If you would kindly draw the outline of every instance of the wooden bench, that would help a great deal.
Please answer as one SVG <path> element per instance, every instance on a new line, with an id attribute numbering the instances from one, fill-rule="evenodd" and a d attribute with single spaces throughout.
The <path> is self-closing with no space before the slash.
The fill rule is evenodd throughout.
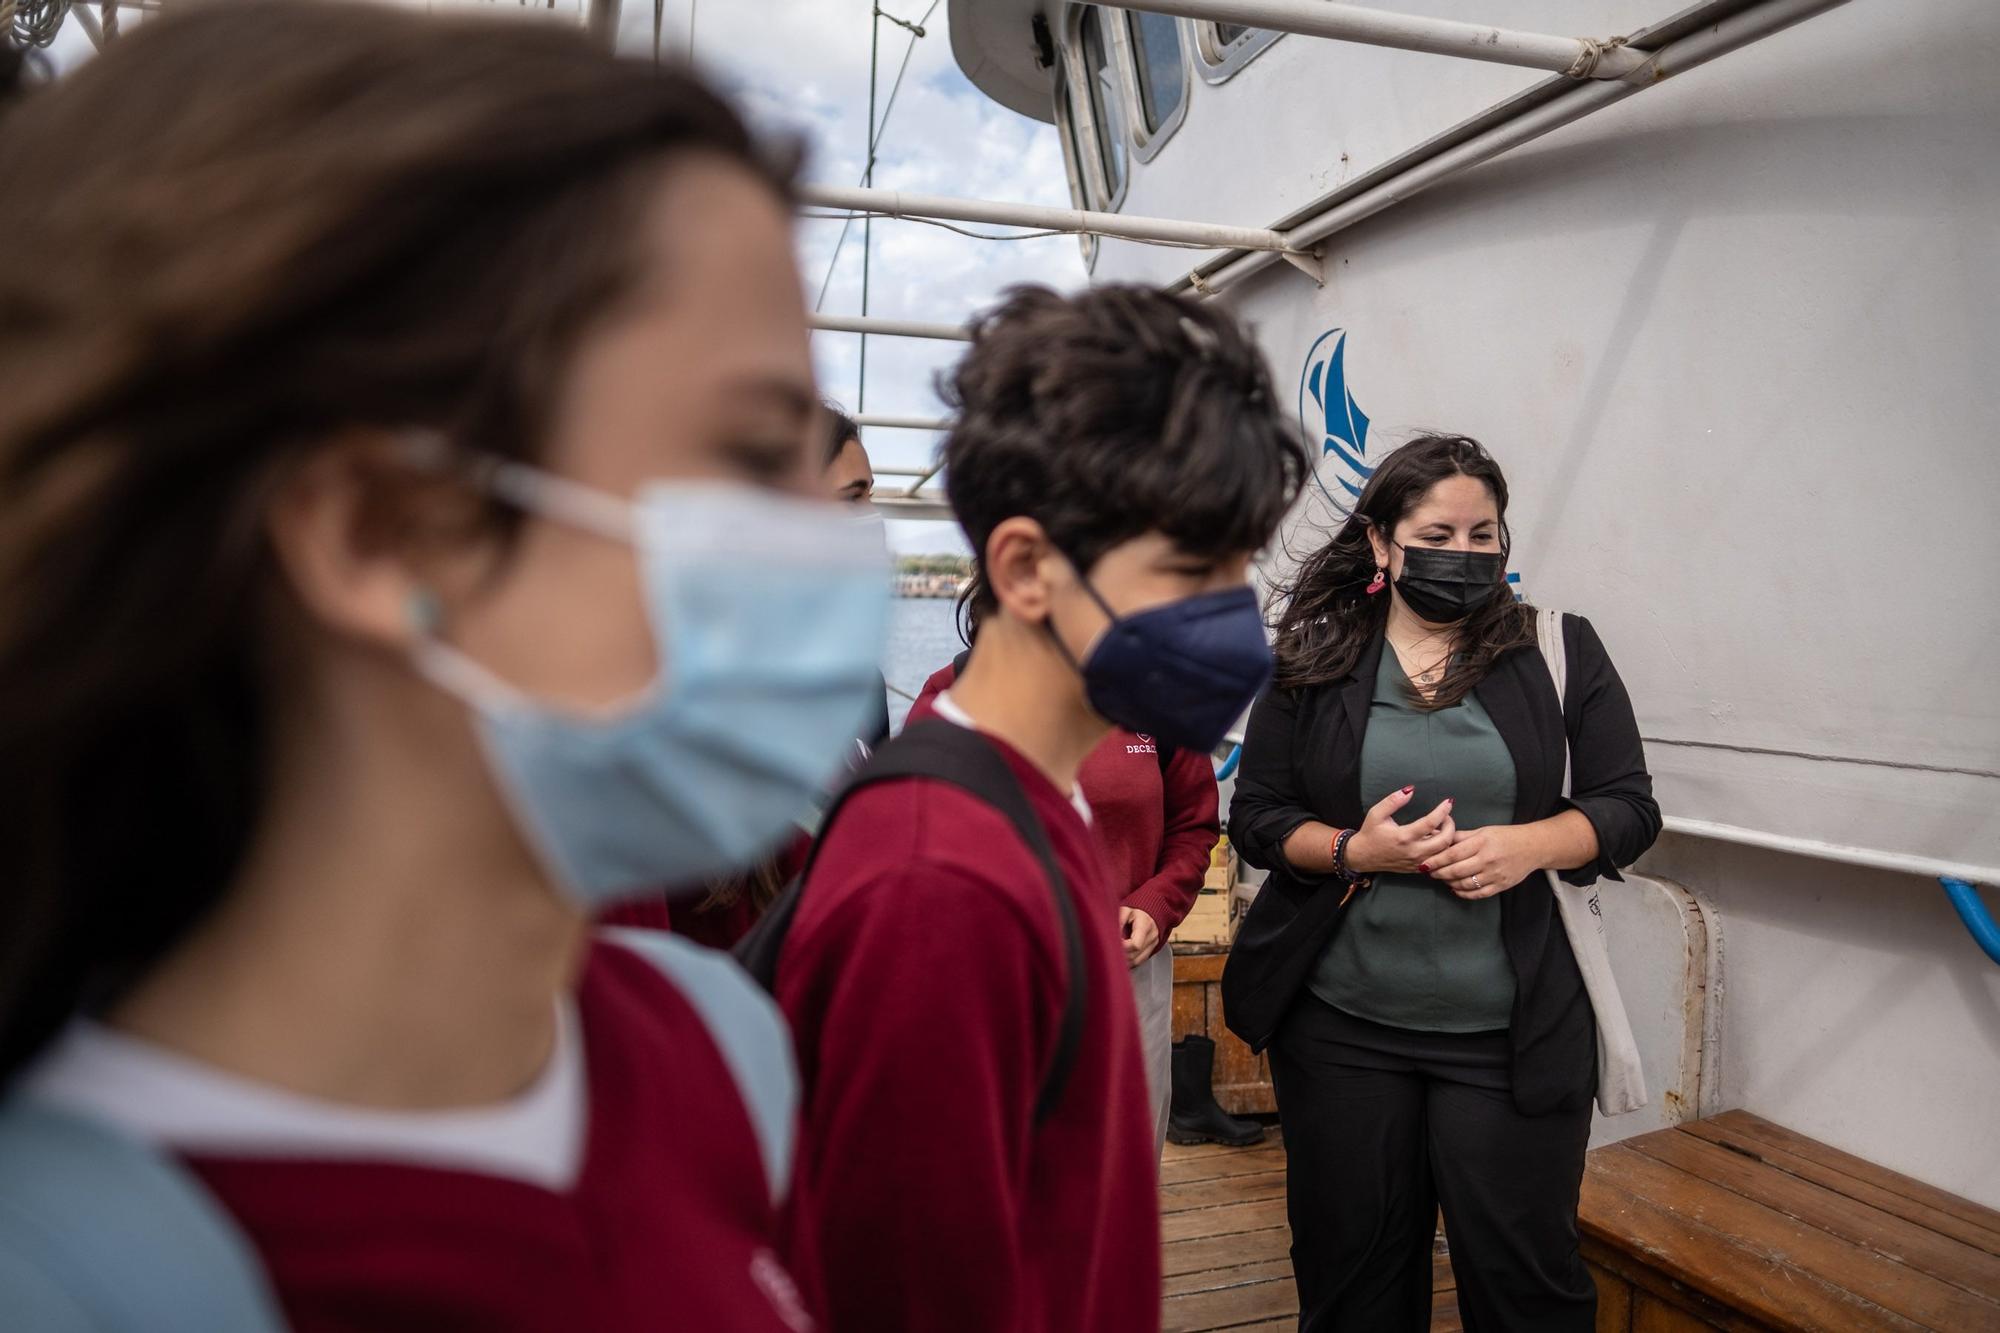
<path id="1" fill-rule="evenodd" d="M 1599 1148 L 1588 1157 L 1580 1214 L 1583 1254 L 1600 1286 L 1598 1333 L 1676 1333 L 1697 1330 L 2000 1330 L 2000 1213 L 1828 1147 L 1745 1112 L 1731 1112 Z"/>

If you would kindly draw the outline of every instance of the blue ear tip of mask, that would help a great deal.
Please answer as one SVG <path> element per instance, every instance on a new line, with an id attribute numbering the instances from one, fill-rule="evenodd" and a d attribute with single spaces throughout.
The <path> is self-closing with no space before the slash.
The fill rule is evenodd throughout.
<path id="1" fill-rule="evenodd" d="M 426 587 L 412 589 L 406 600 L 406 617 L 411 628 L 421 634 L 428 635 L 436 633 L 442 622 L 442 609 L 440 601 L 434 591 Z"/>

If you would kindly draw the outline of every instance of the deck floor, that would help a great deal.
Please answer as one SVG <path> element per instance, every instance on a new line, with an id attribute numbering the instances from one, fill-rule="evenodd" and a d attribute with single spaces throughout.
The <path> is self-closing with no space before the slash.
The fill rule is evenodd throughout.
<path id="1" fill-rule="evenodd" d="M 1296 1328 L 1297 1301 L 1288 1258 L 1289 1234 L 1285 1218 L 1284 1149 L 1274 1128 L 1264 1144 L 1240 1150 L 1210 1145 L 1166 1146 L 1161 1173 L 1165 1332 L 1182 1333 L 1227 1329 L 1240 1333 L 1288 1333 Z M 1451 1266 L 1441 1252 L 1434 1261 L 1433 1333 L 1460 1331 Z"/>

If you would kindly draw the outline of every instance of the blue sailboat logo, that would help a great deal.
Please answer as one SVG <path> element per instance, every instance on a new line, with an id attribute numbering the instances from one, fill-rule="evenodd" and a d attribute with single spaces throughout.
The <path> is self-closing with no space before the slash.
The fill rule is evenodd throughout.
<path id="1" fill-rule="evenodd" d="M 1368 417 L 1360 410 L 1346 384 L 1344 359 L 1346 330 L 1334 327 L 1318 337 L 1307 352 L 1299 394 L 1300 423 L 1307 440 L 1320 439 L 1320 457 L 1314 479 L 1336 511 L 1346 512 L 1374 470 L 1367 460 Z M 1328 487 L 1328 474 L 1347 496 L 1344 500 Z"/>

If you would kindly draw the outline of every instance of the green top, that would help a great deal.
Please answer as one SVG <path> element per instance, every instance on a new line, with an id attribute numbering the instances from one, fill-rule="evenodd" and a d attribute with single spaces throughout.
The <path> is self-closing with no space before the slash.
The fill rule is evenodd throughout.
<path id="1" fill-rule="evenodd" d="M 1421 1031 L 1463 1033 L 1509 1027 L 1516 982 L 1502 943 L 1500 897 L 1468 901 L 1457 898 L 1440 882 L 1420 874 L 1381 874 L 1354 898 L 1308 985 L 1316 996 L 1344 1012 L 1380 1024 Z M 1455 799 L 1453 818 L 1461 831 L 1512 822 L 1517 781 L 1510 751 L 1476 696 L 1439 711 L 1422 711 L 1411 702 L 1407 677 L 1392 647 L 1384 643 L 1359 765 L 1362 803 L 1366 809 L 1394 790 L 1414 784 L 1416 792 L 1397 818 L 1406 823 L 1427 814 L 1448 797 Z"/>

